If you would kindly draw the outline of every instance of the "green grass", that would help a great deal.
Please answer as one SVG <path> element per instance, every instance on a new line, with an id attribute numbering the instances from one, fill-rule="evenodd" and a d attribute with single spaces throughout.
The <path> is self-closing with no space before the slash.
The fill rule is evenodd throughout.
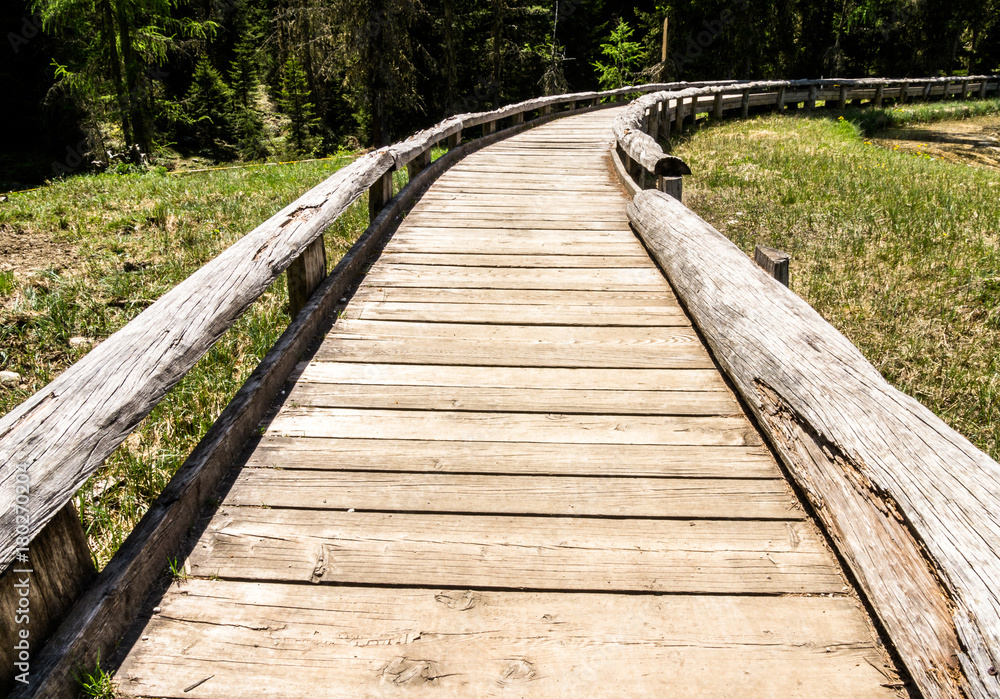
<path id="1" fill-rule="evenodd" d="M 687 179 L 686 203 L 751 255 L 756 243 L 781 248 L 792 255 L 791 288 L 855 343 L 891 383 L 919 400 L 996 459 L 1000 456 L 1000 172 L 891 151 L 865 143 L 862 126 L 847 119 L 771 116 L 723 124 L 696 132 L 678 145 L 675 152 L 689 163 L 695 175 Z M 928 118 L 949 112 L 950 104 L 913 108 Z"/>
<path id="2" fill-rule="evenodd" d="M 56 259 L 49 269 L 19 274 L 0 273 L 0 370 L 16 371 L 24 377 L 20 386 L 0 386 L 0 414 L 5 414 L 46 384 L 98 342 L 115 332 L 155 300 L 257 225 L 349 161 L 345 159 L 170 176 L 163 173 L 82 176 L 54 183 L 32 192 L 16 194 L 0 206 L 0 236 L 18 231 L 60 241 L 76 250 L 78 258 L 63 269 Z M 97 565 L 104 566 L 240 386 L 288 325 L 286 284 L 282 276 L 153 411 L 80 491 L 75 501 L 86 528 Z M 325 234 L 330 269 L 367 226 L 367 201 L 363 196 Z M 398 175 L 397 187 L 405 183 L 405 171 Z"/>
<path id="3" fill-rule="evenodd" d="M 931 123 L 991 115 L 1000 113 L 1000 99 L 948 102 L 912 103 L 889 108 L 875 109 L 868 108 L 864 109 L 855 108 L 844 110 L 843 115 L 846 120 L 857 125 L 865 135 L 871 136 L 882 130 L 903 127 L 923 123 Z"/>

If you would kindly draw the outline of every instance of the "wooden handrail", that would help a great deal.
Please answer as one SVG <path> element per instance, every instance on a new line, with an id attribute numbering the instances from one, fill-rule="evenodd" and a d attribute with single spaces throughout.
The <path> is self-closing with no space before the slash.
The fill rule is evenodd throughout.
<path id="1" fill-rule="evenodd" d="M 669 140 L 670 124 L 675 121 L 680 129 L 688 117 L 693 121 L 696 115 L 698 98 L 712 97 L 712 107 L 705 106 L 705 111 L 711 111 L 714 118 L 721 118 L 725 109 L 739 108 L 742 117 L 746 117 L 752 105 L 772 105 L 782 111 L 788 102 L 804 102 L 807 109 L 814 108 L 817 100 L 835 101 L 840 109 L 851 99 L 866 98 L 881 106 L 884 98 L 894 96 L 904 102 L 914 86 L 923 86 L 922 96 L 926 99 L 932 95 L 936 86 L 942 86 L 943 97 L 954 95 L 966 100 L 971 84 L 978 84 L 978 97 L 985 98 L 991 90 L 1000 90 L 1000 79 L 996 76 L 983 76 L 883 79 L 879 78 L 778 81 L 735 81 L 724 84 L 688 84 L 680 89 L 669 89 L 645 94 L 631 103 L 626 111 L 615 119 L 613 129 L 617 148 L 622 162 L 616 165 L 624 180 L 628 174 L 634 182 L 625 184 L 631 190 L 643 189 L 644 178 L 641 173 L 630 174 L 635 169 L 640 169 L 654 178 L 661 190 L 667 187 L 679 198 L 681 189 L 679 178 L 691 172 L 683 161 L 665 152 L 659 141 L 665 135 L 664 140 Z"/>
<path id="2" fill-rule="evenodd" d="M 801 487 L 861 587 L 922 694 L 927 697 L 997 697 L 1000 691 L 1000 506 L 1000 465 L 912 398 L 891 387 L 851 343 L 801 299 L 764 272 L 724 236 L 674 198 L 658 191 L 638 192 L 627 211 L 634 228 L 663 270 L 720 364 L 756 418 L 796 483 Z"/>

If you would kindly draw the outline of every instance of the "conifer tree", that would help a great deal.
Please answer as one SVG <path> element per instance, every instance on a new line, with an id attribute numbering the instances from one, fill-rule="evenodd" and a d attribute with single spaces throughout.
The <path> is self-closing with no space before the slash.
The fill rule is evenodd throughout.
<path id="1" fill-rule="evenodd" d="M 185 110 L 196 134 L 199 143 L 202 147 L 217 150 L 232 136 L 233 130 L 230 117 L 231 111 L 232 92 L 216 69 L 204 57 L 199 60 L 192 78 L 192 83 L 184 103 Z"/>
<path id="2" fill-rule="evenodd" d="M 278 99 L 279 106 L 290 119 L 289 134 L 296 147 L 297 152 L 305 154 L 311 152 L 311 132 L 320 122 L 315 116 L 315 105 L 310 101 L 311 95 L 304 69 L 295 57 L 290 56 L 284 66 L 282 84 Z"/>

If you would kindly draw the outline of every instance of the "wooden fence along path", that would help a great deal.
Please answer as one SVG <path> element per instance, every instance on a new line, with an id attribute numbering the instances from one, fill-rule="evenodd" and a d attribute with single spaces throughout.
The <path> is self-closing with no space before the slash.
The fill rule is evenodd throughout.
<path id="1" fill-rule="evenodd" d="M 187 560 L 192 580 L 172 583 L 117 675 L 129 695 L 158 697 L 309 696 L 415 695 L 581 697 L 627 690 L 634 696 L 725 695 L 735 685 L 750 696 L 894 696 L 893 677 L 864 613 L 815 524 L 810 521 L 708 355 L 662 275 L 629 228 L 623 194 L 607 162 L 613 111 L 561 119 L 473 154 L 444 174 L 411 211 L 296 383 Z"/>
<path id="2" fill-rule="evenodd" d="M 30 663 L 18 657 L 16 625 L 0 626 L 0 688 L 16 697 L 74 697 L 77 673 L 113 656 L 120 692 L 149 697 L 318 696 L 613 696 L 948 697 L 1000 697 L 1000 466 L 912 399 L 891 388 L 844 337 L 680 202 L 687 164 L 663 151 L 672 134 L 697 121 L 771 110 L 994 96 L 1000 89 L 995 75 L 954 78 L 682 83 L 541 98 L 484 113 L 457 115 L 396 145 L 363 156 L 258 227 L 0 421 L 0 614 L 9 619 L 21 603 L 19 561 L 31 564 Z M 246 308 L 286 269 L 294 321 L 103 571 L 94 573 L 72 498 L 80 486 Z M 367 191 L 372 225 L 329 275 L 324 254 L 323 229 Z M 31 668 L 27 687 L 5 673 L 19 661 Z M 396 194 L 391 174 L 405 166 L 410 183 Z M 431 149 L 440 142 L 449 150 L 432 162 Z M 617 109 L 615 99 L 644 95 Z"/>

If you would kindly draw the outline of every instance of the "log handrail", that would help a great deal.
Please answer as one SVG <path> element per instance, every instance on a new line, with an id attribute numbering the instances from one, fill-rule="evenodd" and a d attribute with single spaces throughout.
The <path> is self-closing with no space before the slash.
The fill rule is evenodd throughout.
<path id="1" fill-rule="evenodd" d="M 627 210 L 634 229 L 663 270 L 723 369 L 767 435 L 773 448 L 813 507 L 877 615 L 905 665 L 924 697 L 997 697 L 1000 690 L 1000 465 L 911 397 L 890 386 L 858 349 L 809 305 L 761 269 L 724 236 L 674 198 L 657 191 L 638 192 Z"/>
<path id="2" fill-rule="evenodd" d="M 681 126 L 689 119 L 696 119 L 698 98 L 713 97 L 712 109 L 705 105 L 705 111 L 711 111 L 714 118 L 721 118 L 725 109 L 740 108 L 742 117 L 746 117 L 752 104 L 773 106 L 782 111 L 789 102 L 805 102 L 807 109 L 814 108 L 817 100 L 835 101 L 841 109 L 850 99 L 869 98 L 879 107 L 885 98 L 894 96 L 904 102 L 914 86 L 922 86 L 921 94 L 925 99 L 931 96 L 936 86 L 941 86 L 945 99 L 953 94 L 966 100 L 971 85 L 977 84 L 979 98 L 985 98 L 989 92 L 1000 89 L 1000 76 L 979 76 L 883 79 L 879 78 L 801 80 L 736 81 L 706 85 L 688 84 L 679 89 L 674 88 L 648 92 L 632 102 L 624 112 L 615 119 L 613 129 L 620 164 L 616 164 L 623 181 L 630 177 L 633 183 L 625 182 L 631 193 L 644 188 L 645 172 L 657 183 L 657 187 L 680 198 L 680 177 L 691 173 L 685 162 L 664 151 L 660 140 L 669 141 L 672 121 Z"/>
<path id="3" fill-rule="evenodd" d="M 454 116 L 397 144 L 364 155 L 294 201 L 178 285 L 42 389 L 0 419 L 0 572 L 10 566 L 17 552 L 31 542 L 128 435 L 271 283 L 319 239 L 325 229 L 366 191 L 371 191 L 373 221 L 391 199 L 391 173 L 421 158 L 429 164 L 429 150 L 444 139 L 457 147 L 463 129 L 496 122 L 547 108 L 621 98 L 631 94 L 676 89 L 688 83 L 631 86 L 609 91 L 566 94 L 529 100 L 490 111 Z M 16 485 L 18 473 L 27 473 L 31 484 L 28 519 L 17 531 Z"/>

